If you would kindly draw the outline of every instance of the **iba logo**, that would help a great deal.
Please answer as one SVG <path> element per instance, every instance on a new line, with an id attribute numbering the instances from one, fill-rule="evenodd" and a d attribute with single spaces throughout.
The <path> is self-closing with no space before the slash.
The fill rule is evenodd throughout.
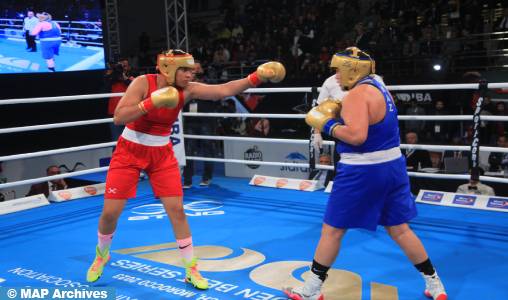
<path id="1" fill-rule="evenodd" d="M 244 160 L 259 161 L 263 161 L 263 153 L 259 150 L 257 145 L 254 145 L 253 147 L 244 152 Z M 259 165 L 247 165 L 248 167 L 252 169 L 256 169 L 259 168 Z"/>
<path id="2" fill-rule="evenodd" d="M 220 209 L 223 207 L 223 203 L 218 201 L 205 200 L 203 201 L 195 201 L 184 205 L 184 209 L 187 216 L 192 217 L 205 217 L 207 216 L 222 215 L 226 213 Z M 128 217 L 128 221 L 137 221 L 153 219 L 162 219 L 167 218 L 167 215 L 162 204 L 148 204 L 146 205 L 138 206 L 131 209 L 131 213 L 134 215 Z"/>
<path id="3" fill-rule="evenodd" d="M 228 247 L 216 245 L 207 246 L 195 246 L 194 251 L 196 256 L 200 257 L 199 267 L 201 271 L 210 272 L 227 272 L 251 269 L 248 276 L 251 281 L 263 287 L 273 289 L 277 295 L 282 295 L 281 287 L 301 285 L 303 280 L 310 275 L 310 271 L 299 272 L 307 269 L 311 262 L 307 261 L 277 261 L 267 262 L 264 253 L 246 248 L 236 250 Z M 327 300 L 355 300 L 368 299 L 372 300 L 393 299 L 399 299 L 397 287 L 375 282 L 370 283 L 370 297 L 362 297 L 362 287 L 369 284 L 364 282 L 359 274 L 345 270 L 331 268 L 328 272 L 329 278 L 324 282 L 323 291 Z M 150 245 L 116 250 L 115 252 L 141 259 L 177 267 L 181 267 L 181 260 L 176 243 Z M 254 291 L 250 289 L 243 289 L 234 282 L 224 284 L 229 288 L 221 290 L 228 299 L 244 299 L 245 292 L 261 295 L 269 295 L 265 292 Z M 144 265 L 147 273 L 155 269 L 145 263 L 140 263 L 133 260 L 122 259 L 111 262 L 111 266 L 122 269 L 128 269 L 135 265 Z M 272 294 L 276 297 L 252 298 L 248 299 L 283 299 Z M 138 268 L 141 273 L 143 268 Z"/>

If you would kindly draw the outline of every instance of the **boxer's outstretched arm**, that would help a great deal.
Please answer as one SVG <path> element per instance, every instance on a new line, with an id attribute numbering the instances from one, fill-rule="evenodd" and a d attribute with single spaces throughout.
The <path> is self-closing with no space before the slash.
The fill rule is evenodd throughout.
<path id="1" fill-rule="evenodd" d="M 189 84 L 187 100 L 188 99 L 219 100 L 220 99 L 238 94 L 251 87 L 255 87 L 264 82 L 268 82 L 268 81 L 276 83 L 284 79 L 286 73 L 283 65 L 278 62 L 268 62 L 259 66 L 255 71 L 245 78 L 228 82 L 223 84 L 213 85 L 209 85 L 201 83 L 193 82 Z"/>
<path id="2" fill-rule="evenodd" d="M 189 99 L 214 100 L 219 100 L 227 97 L 236 95 L 251 87 L 252 87 L 249 82 L 247 78 L 242 78 L 244 79 L 230 81 L 226 83 L 213 85 L 195 82 L 190 82 L 188 88 L 188 93 L 190 95 L 185 98 Z"/>

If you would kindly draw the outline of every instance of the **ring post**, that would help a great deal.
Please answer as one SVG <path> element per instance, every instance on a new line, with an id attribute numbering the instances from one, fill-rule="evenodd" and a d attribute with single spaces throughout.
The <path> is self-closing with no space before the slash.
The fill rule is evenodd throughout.
<path id="1" fill-rule="evenodd" d="M 488 91 L 488 81 L 485 79 L 481 79 L 479 83 L 479 87 L 478 88 L 480 96 L 477 101 L 473 117 L 473 137 L 471 147 L 471 165 L 473 169 L 479 166 L 480 144 L 479 146 L 480 140 L 480 128 L 481 124 L 480 113 L 481 113 L 484 99 L 487 95 Z"/>
<path id="2" fill-rule="evenodd" d="M 316 161 L 315 159 L 314 138 L 313 132 L 314 128 L 310 127 L 309 149 L 309 179 L 313 179 L 311 177 L 315 168 Z M 312 101 L 311 108 L 315 107 L 317 105 L 317 101 L 318 95 L 317 87 L 312 87 L 311 90 L 311 95 Z"/>

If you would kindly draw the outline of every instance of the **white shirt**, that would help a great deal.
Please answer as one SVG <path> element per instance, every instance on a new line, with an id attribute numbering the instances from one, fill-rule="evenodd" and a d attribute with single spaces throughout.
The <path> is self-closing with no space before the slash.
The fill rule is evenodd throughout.
<path id="1" fill-rule="evenodd" d="M 458 188 L 456 193 L 466 194 L 485 195 L 495 196 L 495 193 L 492 187 L 489 186 L 481 183 L 476 184 L 477 189 L 475 190 L 471 190 L 469 189 L 470 183 L 465 183 L 467 184 L 460 185 Z"/>
<path id="2" fill-rule="evenodd" d="M 317 100 L 318 105 L 322 103 L 324 99 L 329 98 L 337 99 L 342 100 L 348 93 L 348 91 L 343 91 L 339 83 L 336 78 L 336 73 L 325 80 L 321 88 L 321 90 Z M 374 74 L 373 77 L 378 81 L 384 85 L 384 82 L 381 76 Z"/>
<path id="3" fill-rule="evenodd" d="M 29 17 L 25 17 L 24 20 L 24 25 L 23 29 L 25 30 L 32 31 L 34 28 L 39 22 L 38 18 L 34 17 L 30 18 Z"/>
<path id="4" fill-rule="evenodd" d="M 342 99 L 346 96 L 348 92 L 342 90 L 336 78 L 336 74 L 334 74 L 326 79 L 323 84 L 317 100 L 318 105 L 322 103 L 324 99 L 329 98 L 338 99 Z"/>

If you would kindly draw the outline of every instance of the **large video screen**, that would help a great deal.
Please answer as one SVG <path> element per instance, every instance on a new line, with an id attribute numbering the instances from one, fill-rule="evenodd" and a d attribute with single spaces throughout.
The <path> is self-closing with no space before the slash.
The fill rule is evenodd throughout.
<path id="1" fill-rule="evenodd" d="M 0 74 L 13 73 L 55 72 L 105 69 L 103 34 L 101 0 L 74 0 L 70 1 L 52 0 L 0 0 Z"/>

